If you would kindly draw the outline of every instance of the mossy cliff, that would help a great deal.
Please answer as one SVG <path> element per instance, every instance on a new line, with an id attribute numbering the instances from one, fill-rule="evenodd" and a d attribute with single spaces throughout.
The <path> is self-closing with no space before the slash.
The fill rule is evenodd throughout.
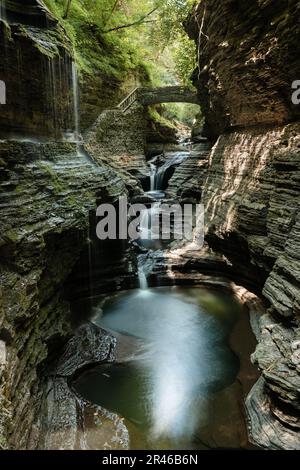
<path id="1" fill-rule="evenodd" d="M 65 285 L 83 250 L 87 248 L 89 235 L 90 213 L 95 214 L 96 205 L 104 201 L 114 201 L 128 190 L 117 172 L 102 164 L 96 165 L 88 155 L 78 151 L 76 145 L 62 141 L 63 132 L 74 128 L 72 74 L 72 45 L 64 30 L 50 14 L 41 7 L 41 2 L 26 1 L 28 9 L 24 11 L 24 2 L 13 1 L 9 3 L 5 21 L 0 21 L 0 47 L 2 56 L 0 78 L 6 81 L 8 94 L 7 105 L 1 107 L 0 119 L 2 136 L 0 144 L 0 198 L 1 216 L 0 257 L 0 448 L 23 448 L 34 447 L 36 428 L 41 404 L 40 381 L 45 367 L 41 366 L 49 354 L 56 353 L 70 331 L 70 305 L 66 300 Z M 118 260 L 115 254 L 114 264 L 117 271 Z M 81 287 L 83 287 L 83 270 L 81 266 Z M 126 259 L 121 261 L 125 267 Z"/>
<path id="2" fill-rule="evenodd" d="M 42 138 L 46 137 L 61 138 L 64 133 L 73 128 L 74 124 L 73 109 L 73 101 L 71 81 L 72 47 L 63 30 L 52 16 L 47 14 L 36 5 L 24 13 L 18 2 L 10 2 L 9 7 L 6 11 L 6 20 L 0 21 L 0 44 L 2 60 L 0 66 L 0 77 L 6 84 L 6 105 L 1 107 L 0 123 L 2 136 L 26 136 Z M 33 4 L 37 2 L 27 2 Z"/>
<path id="3" fill-rule="evenodd" d="M 109 2 L 96 2 L 92 8 L 83 2 L 76 0 L 72 0 L 72 6 L 66 19 L 65 16 L 65 1 L 43 0 L 45 4 L 68 34 L 75 52 L 75 57 L 78 68 L 81 88 L 81 125 L 83 130 L 92 125 L 102 111 L 117 104 L 134 88 L 140 83 L 147 82 L 149 78 L 146 66 L 137 48 L 123 35 L 117 32 L 103 33 L 109 27 L 105 25 L 110 12 Z"/>

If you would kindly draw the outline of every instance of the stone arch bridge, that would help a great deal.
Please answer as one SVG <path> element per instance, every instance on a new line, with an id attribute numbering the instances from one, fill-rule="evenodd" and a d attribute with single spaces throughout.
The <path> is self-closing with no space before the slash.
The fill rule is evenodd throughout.
<path id="1" fill-rule="evenodd" d="M 187 87 L 179 86 L 168 86 L 166 87 L 150 88 L 142 87 L 138 87 L 133 90 L 118 106 L 118 108 L 125 112 L 136 102 L 138 102 L 143 105 L 151 105 L 163 103 L 184 103 L 199 104 L 199 100 L 196 92 Z"/>

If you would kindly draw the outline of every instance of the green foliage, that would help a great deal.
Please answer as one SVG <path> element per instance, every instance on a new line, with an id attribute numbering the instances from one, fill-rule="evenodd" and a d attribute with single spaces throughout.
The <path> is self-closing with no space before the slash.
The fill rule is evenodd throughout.
<path id="1" fill-rule="evenodd" d="M 149 106 L 148 109 L 148 113 L 151 120 L 155 123 L 157 123 L 162 126 L 171 128 L 176 129 L 176 125 L 173 119 L 168 116 L 163 114 L 163 109 L 162 105 L 157 105 L 159 106 Z"/>
<path id="2" fill-rule="evenodd" d="M 150 79 L 155 85 L 172 84 L 180 81 L 186 84 L 195 65 L 195 47 L 184 32 L 182 25 L 192 8 L 196 0 L 129 0 L 72 0 L 68 18 L 63 18 L 66 10 L 66 0 L 43 0 L 46 5 L 66 30 L 73 43 L 79 68 L 87 73 L 92 74 L 98 71 L 108 76 L 122 80 L 128 71 L 138 71 L 146 81 Z M 133 26 L 118 30 L 112 30 L 116 27 L 137 23 Z M 142 22 L 139 21 L 155 8 L 157 9 Z"/>
<path id="3" fill-rule="evenodd" d="M 65 0 L 43 0 L 46 5 L 66 30 L 73 44 L 78 65 L 80 70 L 92 75 L 99 71 L 107 76 L 122 80 L 128 71 L 135 70 L 143 72 L 143 49 L 137 47 L 135 33 L 129 35 L 126 31 L 114 32 L 107 34 L 103 33 L 104 29 L 128 22 L 128 14 L 132 18 L 131 13 L 123 8 L 124 4 L 123 1 L 116 5 L 116 9 L 113 13 L 113 8 L 115 4 L 115 0 L 72 0 L 71 6 L 68 17 L 64 19 L 65 8 L 66 4 Z M 127 3 L 135 3 L 131 1 Z"/>
<path id="4" fill-rule="evenodd" d="M 157 48 L 161 49 L 166 49 L 172 57 L 174 64 L 173 68 L 176 78 L 185 85 L 191 84 L 190 79 L 192 73 L 196 66 L 196 47 L 193 41 L 189 39 L 184 29 L 183 25 L 188 16 L 197 2 L 194 0 L 161 0 L 158 12 L 159 20 L 153 29 L 152 34 Z"/>
<path id="5" fill-rule="evenodd" d="M 161 113 L 164 118 L 171 121 L 178 121 L 190 127 L 191 127 L 199 114 L 201 108 L 197 105 L 185 103 L 170 103 L 162 105 L 162 109 Z"/>
<path id="6" fill-rule="evenodd" d="M 196 67 L 196 58 L 197 56 L 195 43 L 189 39 L 186 35 L 182 34 L 178 37 L 177 46 L 173 52 L 174 56 L 175 64 L 175 69 L 178 76 L 180 78 L 184 85 L 191 85 L 191 77 L 193 72 Z"/>

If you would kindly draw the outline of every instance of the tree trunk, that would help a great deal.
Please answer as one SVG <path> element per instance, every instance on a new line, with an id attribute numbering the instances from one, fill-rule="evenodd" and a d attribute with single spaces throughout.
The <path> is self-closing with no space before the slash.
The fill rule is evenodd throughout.
<path id="1" fill-rule="evenodd" d="M 66 8 L 65 12 L 63 16 L 63 19 L 67 19 L 70 11 L 71 5 L 72 0 L 67 0 Z"/>

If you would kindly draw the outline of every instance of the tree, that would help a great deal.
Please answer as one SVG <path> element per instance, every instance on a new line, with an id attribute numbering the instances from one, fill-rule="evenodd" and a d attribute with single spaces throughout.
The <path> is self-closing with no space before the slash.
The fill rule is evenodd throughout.
<path id="1" fill-rule="evenodd" d="M 63 19 L 67 19 L 68 18 L 71 6 L 72 0 L 67 0 L 65 12 L 63 16 Z"/>

